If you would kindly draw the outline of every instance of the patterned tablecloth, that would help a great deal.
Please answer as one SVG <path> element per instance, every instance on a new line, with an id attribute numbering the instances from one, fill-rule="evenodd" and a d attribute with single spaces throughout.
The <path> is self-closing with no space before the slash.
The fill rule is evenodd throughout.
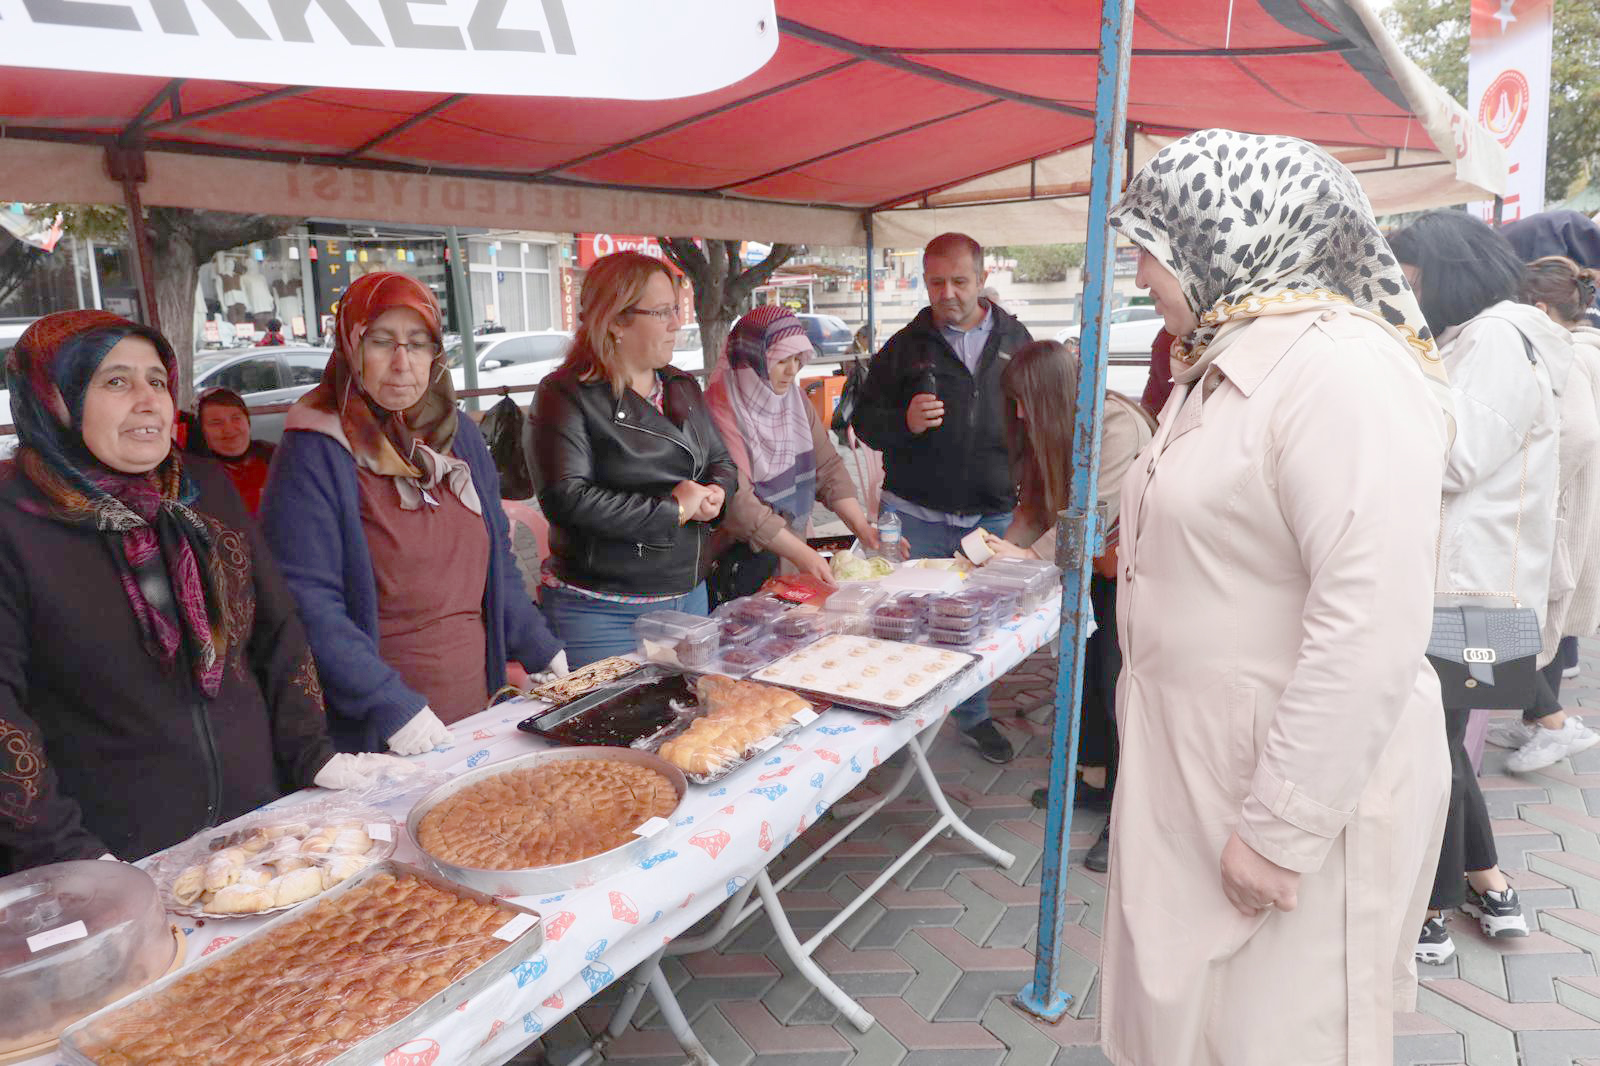
<path id="1" fill-rule="evenodd" d="M 876 766 L 906 744 L 913 735 L 1012 668 L 1054 636 L 1059 626 L 1059 598 L 1034 611 L 1013 619 L 977 648 L 982 661 L 910 717 L 895 721 L 845 709 L 830 710 L 770 751 L 712 786 L 691 786 L 673 824 L 653 837 L 648 856 L 633 867 L 589 888 L 517 899 L 544 916 L 544 948 L 420 1036 L 386 1053 L 382 1066 L 436 1066 L 501 1063 L 726 900 Z M 452 774 L 543 749 L 548 743 L 515 728 L 538 704 L 510 701 L 454 725 L 455 744 L 416 759 L 429 769 Z M 178 919 L 191 962 L 264 924 L 267 919 Z M 401 823 L 416 795 L 384 805 Z M 28 1060 L 22 1066 L 56 1066 L 63 1058 L 55 1052 Z M 415 847 L 406 839 L 393 857 L 400 861 L 418 862 Z M 327 793 L 312 789 L 272 805 L 282 807 Z"/>

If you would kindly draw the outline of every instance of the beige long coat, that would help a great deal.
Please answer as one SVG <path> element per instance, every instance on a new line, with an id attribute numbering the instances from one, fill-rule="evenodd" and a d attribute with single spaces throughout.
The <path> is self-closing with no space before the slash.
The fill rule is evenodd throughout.
<path id="1" fill-rule="evenodd" d="M 1122 1066 L 1368 1066 L 1392 1062 L 1392 1013 L 1414 999 L 1412 951 L 1433 875 L 1450 777 L 1437 680 L 1424 658 L 1431 622 L 1433 565 L 1446 441 L 1443 417 L 1412 361 L 1384 329 L 1350 311 L 1313 311 L 1259 318 L 1242 326 L 1213 364 L 1225 379 L 1207 401 L 1176 389 L 1153 442 L 1124 481 L 1118 615 L 1125 664 L 1118 688 L 1121 760 L 1112 831 L 1111 878 L 1103 932 L 1102 1041 L 1112 1061 Z M 1243 917 L 1225 900 L 1219 874 L 1222 847 L 1234 831 L 1272 861 L 1302 872 L 1298 910 Z"/>

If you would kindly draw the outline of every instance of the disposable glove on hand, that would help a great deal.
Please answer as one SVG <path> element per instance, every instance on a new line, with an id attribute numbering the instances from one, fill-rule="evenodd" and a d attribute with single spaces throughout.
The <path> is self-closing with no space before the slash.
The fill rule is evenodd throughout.
<path id="1" fill-rule="evenodd" d="M 419 771 L 420 767 L 393 756 L 375 753 L 341 754 L 334 755 L 314 777 L 313 785 L 332 790 L 364 789 L 373 786 L 385 775 L 408 775 Z"/>
<path id="2" fill-rule="evenodd" d="M 451 739 L 451 733 L 430 708 L 425 707 L 388 739 L 388 746 L 396 755 L 407 756 L 421 754 L 431 751 L 436 747 L 448 744 Z"/>
<path id="3" fill-rule="evenodd" d="M 566 676 L 571 672 L 568 665 L 568 660 L 564 649 L 559 651 L 546 667 L 545 672 L 549 673 L 558 679 Z"/>

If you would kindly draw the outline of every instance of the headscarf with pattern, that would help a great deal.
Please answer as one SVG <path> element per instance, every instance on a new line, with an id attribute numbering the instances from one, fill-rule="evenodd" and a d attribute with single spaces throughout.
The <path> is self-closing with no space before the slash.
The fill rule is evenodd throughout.
<path id="1" fill-rule="evenodd" d="M 1200 379 L 1212 359 L 1208 347 L 1230 323 L 1267 315 L 1348 304 L 1388 329 L 1406 347 L 1443 410 L 1452 410 L 1447 377 L 1419 306 L 1375 220 L 1368 199 L 1350 171 L 1317 146 L 1295 138 L 1210 129 L 1191 134 L 1163 148 L 1132 180 L 1109 216 L 1111 225 L 1151 254 L 1175 275 L 1200 323 L 1197 329 L 1172 343 L 1173 381 L 1187 383 Z"/>
<path id="2" fill-rule="evenodd" d="M 748 451 L 750 466 L 748 474 L 756 495 L 769 506 L 793 519 L 809 519 L 815 499 L 816 462 L 807 402 L 797 380 L 781 395 L 771 387 L 771 366 L 798 355 L 803 366 L 814 352 L 803 323 L 794 313 L 778 305 L 762 305 L 741 316 L 729 332 L 723 358 L 708 383 L 707 402 L 714 415 L 731 416 Z"/>
<path id="3" fill-rule="evenodd" d="M 89 384 L 107 354 L 124 338 L 141 337 L 154 345 L 166 370 L 176 408 L 177 359 L 170 345 L 160 333 L 104 311 L 72 311 L 45 316 L 28 328 L 6 359 L 6 378 L 20 446 L 9 466 L 36 487 L 43 501 L 26 500 L 19 506 L 65 524 L 94 530 L 104 538 L 148 652 L 168 671 L 174 667 L 181 643 L 200 690 L 210 699 L 218 693 L 228 650 L 228 627 L 216 546 L 221 530 L 214 520 L 190 508 L 199 493 L 183 470 L 181 454 L 175 447 L 156 469 L 144 475 L 115 472 L 96 459 L 84 442 L 82 418 Z"/>
<path id="4" fill-rule="evenodd" d="M 287 429 L 311 429 L 341 439 L 361 467 L 381 476 L 393 478 L 404 509 L 417 510 L 434 487 L 446 487 L 476 514 L 482 511 L 465 462 L 451 456 L 458 416 L 455 393 L 442 348 L 431 364 L 429 383 L 418 401 L 403 412 L 389 411 L 375 400 L 364 383 L 361 342 L 374 320 L 390 309 L 407 308 L 420 315 L 436 344 L 442 341 L 441 315 L 432 291 L 414 279 L 394 272 L 378 272 L 358 278 L 341 296 L 335 328 L 335 346 L 320 383 L 298 401 L 286 421 Z"/>

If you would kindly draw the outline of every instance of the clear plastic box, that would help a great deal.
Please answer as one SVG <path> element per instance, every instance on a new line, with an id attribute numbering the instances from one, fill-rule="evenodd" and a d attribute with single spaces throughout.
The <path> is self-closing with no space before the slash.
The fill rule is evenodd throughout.
<path id="1" fill-rule="evenodd" d="M 963 596 L 985 605 L 988 612 L 988 626 L 993 629 L 1010 620 L 1018 611 L 1020 599 L 1017 592 L 997 587 L 975 584 L 963 592 Z"/>
<path id="2" fill-rule="evenodd" d="M 1043 586 L 1042 581 L 1036 577 L 1030 577 L 1016 571 L 1002 570 L 991 570 L 986 566 L 972 576 L 970 583 L 974 588 L 993 590 L 1009 594 L 1015 599 L 1017 611 L 1029 612 L 1038 604 Z"/>
<path id="3" fill-rule="evenodd" d="M 824 611 L 831 614 L 854 615 L 865 615 L 886 598 L 886 592 L 875 585 L 860 584 L 842 586 L 829 597 L 824 605 Z"/>
<path id="4" fill-rule="evenodd" d="M 948 625 L 953 628 L 958 628 L 971 620 L 987 621 L 991 613 L 990 603 L 980 597 L 976 597 L 967 592 L 930 598 L 929 606 L 930 623 L 936 625 Z"/>
<path id="5" fill-rule="evenodd" d="M 959 628 L 950 628 L 937 624 L 929 626 L 926 636 L 926 642 L 931 645 L 948 647 L 969 648 L 980 641 L 986 633 L 986 626 L 975 619 L 973 623 Z"/>
<path id="6" fill-rule="evenodd" d="M 775 636 L 808 643 L 836 630 L 831 621 L 823 612 L 794 610 L 772 623 L 771 630 Z"/>
<path id="7" fill-rule="evenodd" d="M 924 608 L 906 598 L 902 597 L 880 604 L 870 613 L 870 631 L 872 636 L 882 639 L 906 642 L 912 642 L 922 635 L 926 625 Z"/>
<path id="8" fill-rule="evenodd" d="M 133 866 L 112 862 L 80 860 L 39 867 L 0 879 L 0 1055 L 56 1039 L 61 1031 L 79 1019 L 161 977 L 173 963 L 177 945 L 151 876 Z"/>
<path id="9" fill-rule="evenodd" d="M 1022 599 L 1022 610 L 1033 610 L 1049 600 L 1061 583 L 1061 570 L 1052 563 L 1042 560 L 1016 559 L 1002 559 L 991 562 L 984 570 L 1004 575 L 1014 575 L 1028 582 Z"/>
<path id="10" fill-rule="evenodd" d="M 717 618 L 732 617 L 761 624 L 768 624 L 783 616 L 791 608 L 776 599 L 768 596 L 752 596 L 731 601 L 719 607 L 715 613 Z"/>
<path id="11" fill-rule="evenodd" d="M 720 625 L 716 619 L 674 611 L 656 611 L 644 614 L 635 620 L 633 628 L 640 652 L 648 661 L 695 670 L 708 669 L 716 658 L 721 644 Z"/>
<path id="12" fill-rule="evenodd" d="M 751 643 L 769 634 L 767 625 L 728 614 L 717 619 L 723 649 L 733 646 Z"/>

